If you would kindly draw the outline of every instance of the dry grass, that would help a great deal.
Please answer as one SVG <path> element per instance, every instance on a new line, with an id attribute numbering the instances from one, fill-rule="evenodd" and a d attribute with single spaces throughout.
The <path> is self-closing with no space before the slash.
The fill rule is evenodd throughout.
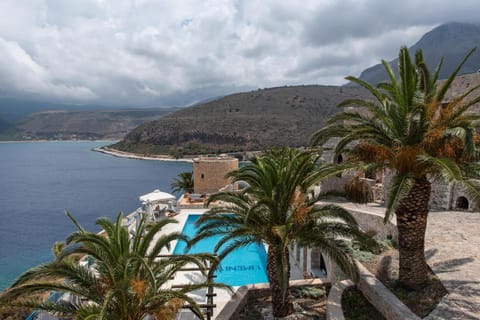
<path id="1" fill-rule="evenodd" d="M 25 308 L 16 308 L 9 306 L 0 306 L 0 319 L 5 320 L 22 320 L 26 318 L 32 311 L 31 309 Z"/>
<path id="2" fill-rule="evenodd" d="M 295 312 L 286 318 L 290 320 L 299 319 L 323 320 L 326 319 L 326 306 L 327 302 L 328 288 L 323 287 L 319 288 L 307 286 L 296 288 L 291 288 L 291 295 L 293 300 Z M 271 299 L 269 290 L 263 290 L 256 292 L 249 292 L 246 305 L 239 313 L 235 315 L 232 319 L 239 320 L 264 319 L 273 319 L 271 304 Z M 310 295 L 311 292 L 317 292 L 314 294 Z"/>

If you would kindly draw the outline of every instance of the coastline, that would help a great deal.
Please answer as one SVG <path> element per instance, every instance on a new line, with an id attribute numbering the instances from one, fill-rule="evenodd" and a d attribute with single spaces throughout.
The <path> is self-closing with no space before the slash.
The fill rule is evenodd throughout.
<path id="1" fill-rule="evenodd" d="M 125 152 L 110 148 L 106 147 L 98 147 L 91 150 L 97 152 L 98 152 L 117 157 L 123 158 L 127 158 L 141 160 L 167 161 L 181 162 L 185 162 L 192 163 L 193 159 L 184 158 L 176 159 L 170 156 L 166 155 L 162 155 L 148 156 Z"/>
<path id="2" fill-rule="evenodd" d="M 117 140 L 109 140 L 107 139 L 93 140 L 84 139 L 86 140 L 79 139 L 77 140 L 54 140 L 44 139 L 41 139 L 37 140 L 0 140 L 0 144 L 5 143 L 35 143 L 40 142 L 38 143 L 53 142 L 107 142 L 109 143 L 119 141 Z"/>

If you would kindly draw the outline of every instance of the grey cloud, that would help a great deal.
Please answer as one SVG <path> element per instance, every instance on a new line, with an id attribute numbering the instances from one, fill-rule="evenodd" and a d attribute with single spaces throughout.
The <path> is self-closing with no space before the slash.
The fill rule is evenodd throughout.
<path id="1" fill-rule="evenodd" d="M 450 21 L 478 21 L 476 15 L 480 6 L 477 1 L 468 0 L 460 2 L 426 0 L 421 2 L 410 0 L 396 3 L 380 0 L 358 1 L 329 1 L 305 0 L 300 4 L 290 0 L 241 1 L 219 1 L 214 3 L 194 0 L 171 1 L 129 0 L 80 0 L 76 1 L 54 0 L 2 0 L 0 10 L 4 17 L 0 21 L 0 84 L 3 93 L 15 96 L 25 96 L 76 103 L 85 103 L 131 105 L 178 105 L 249 88 L 253 88 L 307 83 L 342 84 L 344 76 L 351 74 L 357 75 L 363 69 L 379 62 L 381 58 L 392 59 L 401 44 L 412 45 L 424 33 L 438 24 Z"/>
<path id="2" fill-rule="evenodd" d="M 479 2 L 474 0 L 455 2 L 439 0 L 427 0 L 423 1 L 407 0 L 399 2 L 395 1 L 371 0 L 366 1 L 352 0 L 336 1 L 320 4 L 311 14 L 305 25 L 302 36 L 305 45 L 321 46 L 354 38 L 374 38 L 389 31 L 417 25 L 434 25 L 449 22 L 453 20 L 460 22 L 478 22 L 478 13 L 472 8 L 478 8 Z"/>

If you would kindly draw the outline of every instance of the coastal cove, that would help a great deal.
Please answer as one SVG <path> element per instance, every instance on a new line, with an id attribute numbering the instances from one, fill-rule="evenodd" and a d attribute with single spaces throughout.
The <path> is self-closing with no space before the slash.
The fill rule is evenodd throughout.
<path id="1" fill-rule="evenodd" d="M 111 141 L 94 142 L 78 141 L 69 141 L 53 142 L 12 142 L 0 144 L 0 220 L 0 290 L 4 289 L 20 274 L 29 268 L 52 258 L 51 248 L 54 242 L 64 240 L 67 235 L 75 230 L 73 223 L 65 216 L 66 209 L 87 229 L 94 231 L 99 229 L 95 224 L 96 219 L 103 216 L 113 219 L 120 212 L 128 214 L 140 206 L 139 196 L 157 189 L 170 193 L 170 183 L 178 173 L 192 169 L 191 163 L 176 161 L 151 161 L 115 157 L 98 152 L 93 152 L 92 149 L 111 144 Z"/>

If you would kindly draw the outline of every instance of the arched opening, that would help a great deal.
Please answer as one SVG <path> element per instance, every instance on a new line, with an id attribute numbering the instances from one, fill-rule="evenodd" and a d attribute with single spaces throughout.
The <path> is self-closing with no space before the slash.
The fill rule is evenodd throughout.
<path id="1" fill-rule="evenodd" d="M 342 154 L 338 154 L 335 160 L 335 163 L 339 164 L 343 162 L 343 158 Z"/>
<path id="2" fill-rule="evenodd" d="M 468 210 L 469 206 L 469 202 L 467 198 L 463 196 L 461 196 L 457 198 L 456 203 L 456 209 Z"/>
<path id="3" fill-rule="evenodd" d="M 312 248 L 311 253 L 311 272 L 317 277 L 327 277 L 327 270 L 325 261 L 323 256 L 319 248 Z"/>
<path id="4" fill-rule="evenodd" d="M 335 163 L 338 164 L 342 163 L 343 162 L 343 158 L 342 154 L 338 154 L 334 160 Z M 343 176 L 341 175 L 343 174 L 339 173 L 335 175 L 339 178 Z"/>

